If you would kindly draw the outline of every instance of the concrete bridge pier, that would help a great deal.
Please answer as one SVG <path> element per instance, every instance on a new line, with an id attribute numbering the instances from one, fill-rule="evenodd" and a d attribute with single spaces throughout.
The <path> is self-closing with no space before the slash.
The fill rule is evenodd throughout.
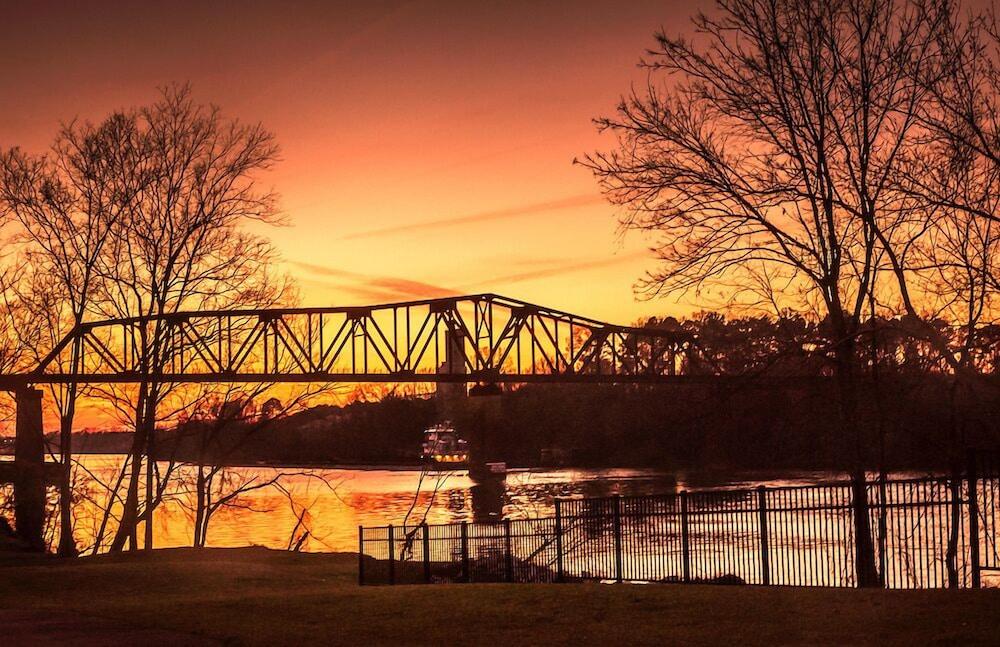
<path id="1" fill-rule="evenodd" d="M 506 476 L 505 471 L 493 471 L 491 464 L 498 466 L 502 464 L 496 444 L 496 440 L 503 431 L 501 427 L 501 390 L 496 384 L 480 384 L 472 387 L 469 392 L 469 477 L 475 483 L 471 489 L 474 521 L 487 521 L 502 518 Z"/>
<path id="2" fill-rule="evenodd" d="M 451 420 L 468 443 L 469 459 L 469 475 L 475 484 L 472 488 L 472 504 L 475 521 L 501 518 L 505 489 L 505 474 L 492 471 L 488 464 L 500 462 L 494 442 L 500 431 L 501 389 L 495 384 L 477 384 L 469 388 L 465 382 L 437 384 L 436 391 L 439 418 Z M 466 362 L 467 341 L 460 333 L 448 332 L 445 342 L 445 358 L 437 370 L 443 374 L 467 374 Z"/>
<path id="3" fill-rule="evenodd" d="M 24 386 L 16 391 L 15 461 L 13 474 L 15 527 L 17 536 L 34 550 L 45 551 L 43 533 L 45 520 L 46 486 L 45 453 L 42 420 L 42 390 Z"/>
<path id="4" fill-rule="evenodd" d="M 469 450 L 469 472 L 472 479 L 478 481 L 484 480 L 493 475 L 488 467 L 490 463 L 501 463 L 495 441 L 501 431 L 501 389 L 495 384 L 480 385 L 476 384 L 470 389 L 467 401 L 467 419 Z"/>

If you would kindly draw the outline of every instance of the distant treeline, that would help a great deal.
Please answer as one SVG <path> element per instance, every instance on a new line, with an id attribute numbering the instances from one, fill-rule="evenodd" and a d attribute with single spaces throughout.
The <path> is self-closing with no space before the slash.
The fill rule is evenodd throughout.
<path id="1" fill-rule="evenodd" d="M 900 376 L 912 381 L 929 374 L 954 372 L 948 362 L 928 339 L 931 330 L 936 337 L 946 340 L 971 370 L 981 376 L 1000 376 L 1000 324 L 986 323 L 972 327 L 951 325 L 942 318 L 918 321 L 908 316 L 889 318 L 876 317 L 862 320 L 856 333 L 846 341 L 837 337 L 828 317 L 820 320 L 787 311 L 777 318 L 762 315 L 729 317 L 722 313 L 704 311 L 688 319 L 652 318 L 639 323 L 645 327 L 692 333 L 703 357 L 699 364 L 685 367 L 686 373 L 721 373 L 733 376 L 765 375 L 776 376 L 800 376 L 833 375 L 835 366 L 834 353 L 838 345 L 850 344 L 855 361 L 854 373 L 872 378 Z"/>
<path id="2" fill-rule="evenodd" d="M 73 448 L 74 452 L 87 454 L 112 453 L 126 453 L 130 450 L 134 433 L 130 431 L 102 431 L 100 432 L 87 432 L 74 434 Z M 58 445 L 58 435 L 54 433 L 49 437 L 50 442 Z"/>
<path id="3" fill-rule="evenodd" d="M 853 448 L 838 433 L 836 396 L 828 379 L 763 387 L 751 383 L 716 386 L 701 384 L 656 386 L 559 385 L 528 385 L 502 394 L 495 434 L 490 440 L 491 459 L 507 460 L 512 465 L 532 466 L 559 462 L 585 466 L 695 467 L 705 469 L 840 468 Z M 229 421 L 223 425 L 204 420 L 161 433 L 159 457 L 191 462 L 238 464 L 416 464 L 424 429 L 441 417 L 434 399 L 391 396 L 379 402 L 316 407 L 282 419 L 262 422 Z M 935 376 L 918 385 L 895 381 L 867 391 L 860 407 L 871 468 L 881 465 L 883 454 L 888 468 L 942 468 L 952 442 L 951 377 Z M 81 452 L 127 452 L 131 433 L 84 434 L 85 442 L 77 442 Z M 989 420 L 966 424 L 964 445 L 994 444 L 997 433 Z"/>

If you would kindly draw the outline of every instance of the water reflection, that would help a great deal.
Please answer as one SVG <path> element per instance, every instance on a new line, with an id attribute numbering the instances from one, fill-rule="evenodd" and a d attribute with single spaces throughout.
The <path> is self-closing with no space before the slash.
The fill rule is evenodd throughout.
<path id="1" fill-rule="evenodd" d="M 478 478 L 470 488 L 471 502 L 474 522 L 482 522 L 495 521 L 504 518 L 504 507 L 506 496 L 506 488 L 505 475 L 491 475 L 486 478 Z"/>
<path id="2" fill-rule="evenodd" d="M 770 486 L 815 483 L 840 476 L 829 472 L 808 472 L 782 476 L 751 474 L 728 480 L 711 475 L 669 474 L 661 471 L 637 469 L 586 469 L 512 470 L 500 484 L 487 485 L 474 483 L 463 470 L 421 474 L 420 470 L 328 469 L 311 471 L 293 470 L 281 479 L 284 491 L 268 488 L 251 492 L 238 509 L 222 509 L 212 518 L 207 545 L 221 547 L 256 545 L 286 549 L 293 529 L 301 517 L 308 526 L 310 535 L 303 549 L 315 551 L 356 551 L 358 527 L 425 520 L 431 524 L 478 520 L 502 515 L 512 519 L 552 515 L 555 497 L 590 497 L 666 493 L 694 487 L 746 487 L 763 483 Z M 184 546 L 192 543 L 193 515 L 189 493 L 178 489 L 157 511 L 154 533 L 156 547 Z M 121 456 L 90 455 L 81 459 L 86 471 L 109 483 L 121 464 Z M 83 545 L 92 543 L 99 525 L 95 515 L 82 504 L 77 516 L 76 536 Z M 235 468 L 241 477 L 271 478 L 279 471 L 268 467 Z M 96 482 L 90 484 L 94 499 L 100 500 L 101 487 Z M 89 479 L 82 469 L 79 478 Z"/>

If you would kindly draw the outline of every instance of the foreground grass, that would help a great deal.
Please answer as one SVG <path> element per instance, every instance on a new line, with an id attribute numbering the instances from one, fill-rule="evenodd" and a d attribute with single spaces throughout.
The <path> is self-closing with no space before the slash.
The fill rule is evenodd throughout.
<path id="1" fill-rule="evenodd" d="M 308 555 L 255 549 L 157 550 L 154 554 L 0 565 L 0 610 L 94 620 L 98 623 L 70 638 L 75 642 L 110 643 L 109 627 L 149 633 L 145 642 L 182 642 L 199 638 L 239 644 L 425 644 L 479 644 L 502 641 L 507 644 L 900 644 L 996 644 L 1000 637 L 1000 590 L 966 591 L 874 591 L 666 585 L 466 585 L 357 587 L 355 555 Z M 167 638 L 155 631 L 181 632 Z"/>

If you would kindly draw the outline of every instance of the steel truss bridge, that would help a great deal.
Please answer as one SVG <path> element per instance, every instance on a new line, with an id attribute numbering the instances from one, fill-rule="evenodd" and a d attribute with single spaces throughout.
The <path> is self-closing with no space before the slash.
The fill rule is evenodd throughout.
<path id="1" fill-rule="evenodd" d="M 84 323 L 68 333 L 33 372 L 2 377 L 8 384 L 99 383 L 133 383 L 151 379 L 169 383 L 374 382 L 445 382 L 488 383 L 561 382 L 636 383 L 669 381 L 690 374 L 703 363 L 696 340 L 686 332 L 619 326 L 493 294 L 463 296 L 359 307 L 304 308 L 186 312 Z M 74 348 L 78 353 L 77 370 L 71 368 Z"/>

